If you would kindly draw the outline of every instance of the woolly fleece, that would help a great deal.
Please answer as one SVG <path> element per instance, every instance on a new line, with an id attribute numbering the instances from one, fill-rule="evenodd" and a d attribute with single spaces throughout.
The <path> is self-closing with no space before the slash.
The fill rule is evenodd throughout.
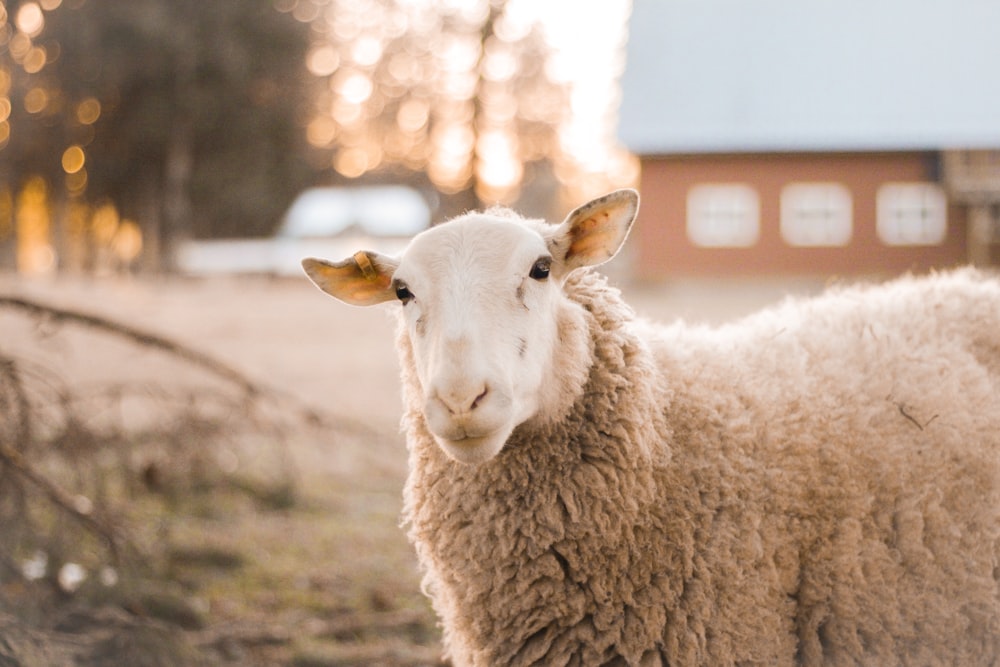
<path id="1" fill-rule="evenodd" d="M 792 301 L 727 327 L 707 329 L 678 324 L 665 328 L 639 321 L 605 280 L 587 269 L 568 277 L 553 381 L 565 383 L 568 401 L 559 420 L 525 422 L 515 430 L 501 454 L 477 467 L 447 459 L 426 429 L 406 327 L 399 334 L 411 471 L 405 489 L 405 522 L 425 572 L 425 586 L 443 623 L 446 651 L 455 665 L 937 665 L 988 665 L 1000 661 L 1000 282 L 972 270 L 895 281 L 880 287 L 838 289 L 814 300 Z"/>

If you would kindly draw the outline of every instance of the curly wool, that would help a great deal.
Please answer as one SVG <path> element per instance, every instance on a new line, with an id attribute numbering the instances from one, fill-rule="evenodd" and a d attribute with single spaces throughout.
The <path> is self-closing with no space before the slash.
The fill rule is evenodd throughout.
<path id="1" fill-rule="evenodd" d="M 787 304 L 715 331 L 681 324 L 663 328 L 636 321 L 618 293 L 594 272 L 578 271 L 564 285 L 570 303 L 560 315 L 561 344 L 552 371 L 569 400 L 558 418 L 522 423 L 498 457 L 475 468 L 452 462 L 436 446 L 424 422 L 409 341 L 399 333 L 411 470 L 405 490 L 405 520 L 425 573 L 425 586 L 442 620 L 446 648 L 455 665 L 991 664 L 1000 658 L 1000 601 L 995 567 L 1000 548 L 1000 284 L 971 271 L 894 282 L 882 288 L 837 290 L 815 300 Z"/>

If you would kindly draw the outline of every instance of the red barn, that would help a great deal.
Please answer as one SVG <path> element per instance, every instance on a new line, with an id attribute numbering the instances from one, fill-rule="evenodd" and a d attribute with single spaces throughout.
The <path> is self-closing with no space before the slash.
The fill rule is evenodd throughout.
<path id="1" fill-rule="evenodd" d="M 635 267 L 639 278 L 659 278 L 680 275 L 759 275 L 779 273 L 871 274 L 1000 261 L 1000 73 L 1000 41 L 992 36 L 1000 20 L 1000 4 L 966 0 L 943 3 L 914 3 L 904 0 L 789 3 L 784 0 L 634 0 L 618 134 L 627 147 L 640 156 L 642 204 Z"/>

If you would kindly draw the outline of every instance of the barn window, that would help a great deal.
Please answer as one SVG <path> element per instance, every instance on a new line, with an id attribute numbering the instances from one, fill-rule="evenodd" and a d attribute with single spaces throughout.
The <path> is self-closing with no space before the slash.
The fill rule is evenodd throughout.
<path id="1" fill-rule="evenodd" d="M 794 183 L 783 187 L 780 203 L 780 229 L 782 238 L 788 245 L 800 247 L 844 246 L 850 242 L 852 235 L 852 199 L 850 191 L 843 185 L 836 183 Z"/>
<path id="2" fill-rule="evenodd" d="M 734 183 L 730 184 L 703 184 L 692 187 L 689 191 L 687 199 L 687 216 L 686 229 L 689 240 L 696 246 L 712 248 L 735 247 L 751 247 L 757 242 L 760 231 L 760 202 L 756 190 L 749 185 Z"/>
<path id="3" fill-rule="evenodd" d="M 882 185 L 877 192 L 877 232 L 881 241 L 887 245 L 902 246 L 939 245 L 945 240 L 947 221 L 947 200 L 943 188 L 933 183 L 915 183 L 887 183 Z"/>

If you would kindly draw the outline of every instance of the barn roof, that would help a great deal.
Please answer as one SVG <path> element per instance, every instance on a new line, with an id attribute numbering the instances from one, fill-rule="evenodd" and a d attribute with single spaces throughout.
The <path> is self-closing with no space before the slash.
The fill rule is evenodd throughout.
<path id="1" fill-rule="evenodd" d="M 985 0 L 634 0 L 620 108 L 619 137 L 631 151 L 641 154 L 729 151 L 880 150 L 1000 147 L 1000 1 Z"/>

